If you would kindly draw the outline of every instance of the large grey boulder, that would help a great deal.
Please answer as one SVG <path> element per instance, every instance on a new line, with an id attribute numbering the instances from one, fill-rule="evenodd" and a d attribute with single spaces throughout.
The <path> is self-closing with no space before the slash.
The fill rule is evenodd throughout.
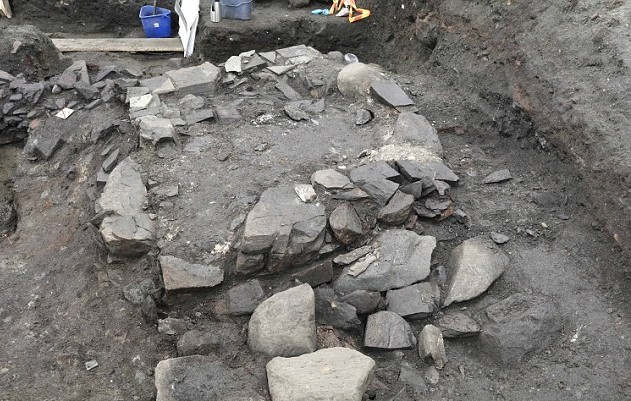
<path id="1" fill-rule="evenodd" d="M 364 341 L 364 346 L 373 348 L 388 349 L 396 349 L 411 348 L 416 345 L 416 339 L 408 322 L 399 315 L 393 312 L 385 311 L 381 311 L 369 316 L 367 320 Z"/>
<path id="2" fill-rule="evenodd" d="M 383 232 L 374 239 L 372 245 L 379 257 L 364 271 L 356 276 L 348 275 L 352 266 L 346 267 L 334 284 L 335 289 L 344 294 L 360 289 L 376 291 L 387 291 L 394 288 L 402 288 L 423 280 L 429 275 L 432 252 L 436 246 L 436 238 L 429 236 L 421 236 L 411 231 L 396 229 Z"/>
<path id="3" fill-rule="evenodd" d="M 392 140 L 411 144 L 421 146 L 441 157 L 443 154 L 443 149 L 437 131 L 425 117 L 415 113 L 405 112 L 400 114 L 396 122 Z"/>
<path id="4" fill-rule="evenodd" d="M 364 393 L 372 378 L 375 363 L 373 359 L 357 351 L 346 348 L 338 347 L 323 349 L 313 353 L 292 358 L 284 358 L 278 357 L 271 360 L 266 367 L 270 394 L 272 401 L 361 401 Z"/>
<path id="5" fill-rule="evenodd" d="M 476 237 L 465 241 L 460 245 L 452 250 L 448 262 L 449 274 L 451 276 L 444 305 L 447 306 L 454 302 L 460 302 L 472 299 L 480 295 L 487 290 L 494 281 L 502 275 L 508 266 L 509 260 L 505 253 L 499 249 L 495 243 L 486 237 Z"/>
<path id="6" fill-rule="evenodd" d="M 151 250 L 154 244 L 155 232 L 155 227 L 154 223 L 147 214 L 141 213 L 121 216 L 117 215 L 112 215 L 104 218 L 100 226 L 100 233 L 105 244 L 110 254 L 118 256 L 131 257 L 143 255 Z"/>
<path id="7" fill-rule="evenodd" d="M 221 74 L 220 69 L 209 62 L 206 62 L 198 66 L 183 68 L 166 72 L 165 75 L 170 78 L 179 95 L 183 96 L 188 94 L 213 95 L 218 87 Z"/>
<path id="8" fill-rule="evenodd" d="M 168 255 L 160 255 L 159 260 L 165 289 L 168 291 L 201 289 L 214 287 L 222 282 L 224 278 L 224 273 L 222 268 L 215 266 L 190 263 L 186 261 L 176 257 Z"/>
<path id="9" fill-rule="evenodd" d="M 349 97 L 356 98 L 368 96 L 371 84 L 377 80 L 381 79 L 385 76 L 380 73 L 377 69 L 371 66 L 359 62 L 347 65 L 338 73 L 337 82 L 338 89 L 344 96 Z"/>
<path id="10" fill-rule="evenodd" d="M 140 172 L 140 166 L 129 157 L 121 162 L 114 168 L 110 174 L 101 196 L 97 201 L 95 205 L 95 209 L 98 214 L 109 215 L 107 214 L 126 215 L 133 215 L 138 213 L 144 208 L 147 196 L 147 191 L 142 179 Z"/>
<path id="11" fill-rule="evenodd" d="M 224 363 L 218 357 L 194 355 L 190 356 L 164 360 L 158 363 L 155 370 L 156 401 L 222 400 L 229 401 L 261 401 L 265 400 L 257 392 L 257 386 L 258 378 L 254 376 L 245 368 L 232 368 Z"/>
<path id="12" fill-rule="evenodd" d="M 304 284 L 276 294 L 261 303 L 253 313 L 249 322 L 248 343 L 253 351 L 260 352 L 270 356 L 295 356 L 315 351 L 316 347 L 315 304 L 315 293 L 309 284 Z"/>
<path id="13" fill-rule="evenodd" d="M 265 255 L 267 259 L 267 269 L 274 272 L 283 270 L 289 267 L 305 264 L 316 258 L 324 240 L 326 225 L 326 218 L 324 205 L 317 203 L 308 203 L 302 202 L 294 190 L 293 186 L 281 186 L 266 190 L 261 196 L 259 201 L 247 216 L 240 250 L 241 258 L 237 260 L 237 270 L 244 273 L 255 271 L 264 267 L 263 262 Z"/>
<path id="14" fill-rule="evenodd" d="M 542 296 L 517 293 L 504 300 L 487 307 L 484 312 L 488 320 L 482 327 L 482 331 L 479 338 L 482 350 L 499 361 L 508 364 L 516 364 L 526 361 L 535 353 L 549 346 L 558 339 L 563 325 L 563 319 L 555 303 L 551 300 Z"/>

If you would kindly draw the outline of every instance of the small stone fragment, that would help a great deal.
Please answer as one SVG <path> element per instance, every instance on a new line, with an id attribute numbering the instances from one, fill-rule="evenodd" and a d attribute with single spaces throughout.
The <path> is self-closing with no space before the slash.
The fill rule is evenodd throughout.
<path id="1" fill-rule="evenodd" d="M 331 260 L 324 260 L 326 261 L 318 262 L 299 271 L 299 272 L 292 274 L 292 277 L 298 280 L 302 283 L 307 283 L 314 287 L 327 283 L 333 280 L 333 268 Z"/>
<path id="2" fill-rule="evenodd" d="M 378 292 L 363 290 L 355 290 L 349 294 L 342 297 L 341 300 L 349 304 L 353 305 L 356 309 L 358 314 L 367 314 L 375 312 L 383 303 L 383 299 L 380 293 Z"/>
<path id="3" fill-rule="evenodd" d="M 333 261 L 336 265 L 348 265 L 356 261 L 360 258 L 366 255 L 372 251 L 372 246 L 367 245 L 342 255 L 337 256 Z"/>
<path id="4" fill-rule="evenodd" d="M 394 195 L 388 202 L 385 207 L 380 210 L 378 214 L 378 220 L 382 223 L 390 225 L 399 225 L 405 222 L 413 209 L 414 201 L 414 196 L 398 191 Z"/>
<path id="5" fill-rule="evenodd" d="M 490 234 L 490 238 L 497 244 L 503 244 L 507 243 L 510 239 L 510 237 L 506 235 L 499 233 L 495 232 L 491 232 Z"/>
<path id="6" fill-rule="evenodd" d="M 165 289 L 168 291 L 181 290 L 189 290 L 214 287 L 222 282 L 224 278 L 224 272 L 220 267 L 189 263 L 177 257 L 164 255 L 159 257 Z"/>
<path id="7" fill-rule="evenodd" d="M 399 289 L 389 290 L 386 296 L 388 306 L 387 309 L 409 319 L 420 319 L 428 317 L 433 313 L 435 304 L 434 299 L 434 295 L 432 287 L 430 283 L 420 283 Z"/>
<path id="8" fill-rule="evenodd" d="M 141 117 L 140 122 L 140 133 L 141 143 L 147 143 L 154 146 L 163 141 L 174 141 L 175 130 L 170 120 L 150 115 L 151 116 Z"/>
<path id="9" fill-rule="evenodd" d="M 116 165 L 120 151 L 121 150 L 117 149 L 113 152 L 103 161 L 102 166 L 102 170 L 106 173 L 110 173 L 112 170 Z"/>
<path id="10" fill-rule="evenodd" d="M 345 201 L 332 212 L 329 218 L 329 223 L 337 240 L 343 244 L 348 245 L 352 243 L 364 234 L 360 218 L 352 205 Z"/>
<path id="11" fill-rule="evenodd" d="M 338 299 L 334 291 L 330 288 L 326 286 L 320 286 L 314 290 L 316 298 L 316 321 L 318 325 L 330 326 L 341 330 L 359 332 L 361 331 L 362 325 L 357 315 L 357 311 L 355 307 L 345 302 Z"/>
<path id="12" fill-rule="evenodd" d="M 225 63 L 224 67 L 226 72 L 231 73 L 229 72 L 240 73 L 242 72 L 242 68 L 241 57 L 239 56 L 231 56 Z"/>
<path id="13" fill-rule="evenodd" d="M 504 182 L 512 179 L 513 178 L 509 170 L 507 169 L 503 169 L 498 171 L 497 171 L 490 174 L 486 177 L 484 178 L 483 183 L 484 184 L 491 184 Z"/>
<path id="14" fill-rule="evenodd" d="M 298 104 L 291 103 L 287 104 L 284 108 L 286 115 L 295 121 L 308 121 L 310 118 L 309 114 L 298 105 Z"/>
<path id="15" fill-rule="evenodd" d="M 430 384 L 434 385 L 438 384 L 438 383 L 440 379 L 440 375 L 438 371 L 434 366 L 429 366 L 431 367 L 428 367 L 425 373 L 425 378 Z"/>
<path id="16" fill-rule="evenodd" d="M 380 161 L 367 164 L 351 170 L 350 177 L 352 182 L 370 195 L 380 206 L 385 206 L 397 190 L 400 185 L 393 181 L 400 179 L 400 174 L 386 163 L 387 162 Z"/>
<path id="17" fill-rule="evenodd" d="M 380 102 L 395 108 L 414 105 L 414 103 L 400 87 L 398 84 L 390 80 L 377 80 L 371 84 L 370 89 L 371 94 Z"/>
<path id="18" fill-rule="evenodd" d="M 372 112 L 370 110 L 364 109 L 358 109 L 356 113 L 355 124 L 359 126 L 364 125 L 368 123 L 373 120 L 374 116 Z"/>
<path id="19" fill-rule="evenodd" d="M 418 345 L 418 351 L 419 355 L 422 359 L 431 358 L 433 361 L 436 368 L 441 369 L 443 368 L 447 361 L 447 357 L 444 346 L 444 342 L 441 330 L 432 325 L 426 325 L 420 333 Z"/>
<path id="20" fill-rule="evenodd" d="M 311 177 L 312 184 L 315 185 L 317 184 L 322 186 L 327 189 L 351 189 L 355 186 L 351 182 L 349 178 L 344 175 L 333 169 L 317 170 Z"/>
<path id="21" fill-rule="evenodd" d="M 317 195 L 312 185 L 306 184 L 297 184 L 293 187 L 296 193 L 302 201 L 306 203 L 315 201 L 317 199 Z"/>
<path id="22" fill-rule="evenodd" d="M 460 312 L 454 311 L 450 311 L 437 320 L 436 326 L 440 328 L 444 337 L 449 338 L 465 337 L 474 336 L 480 333 L 481 329 L 478 323 L 470 317 Z"/>
<path id="23" fill-rule="evenodd" d="M 293 101 L 298 101 L 302 99 L 302 95 L 301 95 L 290 86 L 290 85 L 283 81 L 279 81 L 276 85 L 275 87 L 280 91 L 281 91 L 286 98 Z"/>
<path id="24" fill-rule="evenodd" d="M 361 258 L 355 263 L 351 265 L 346 274 L 353 277 L 357 277 L 369 268 L 373 263 L 377 261 L 377 256 L 373 254 L 369 253 L 369 254 Z"/>
<path id="25" fill-rule="evenodd" d="M 88 83 L 82 81 L 74 82 L 74 87 L 85 100 L 91 100 L 97 97 L 101 93 L 98 89 Z"/>

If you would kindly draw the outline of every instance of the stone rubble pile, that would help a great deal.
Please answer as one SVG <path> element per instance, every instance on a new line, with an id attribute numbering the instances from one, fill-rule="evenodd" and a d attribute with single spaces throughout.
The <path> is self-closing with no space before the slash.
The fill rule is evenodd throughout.
<path id="1" fill-rule="evenodd" d="M 337 79 L 330 83 L 309 74 L 308 70 L 326 57 L 308 46 L 296 46 L 271 52 L 247 52 L 230 58 L 220 67 L 207 63 L 173 70 L 147 79 L 123 78 L 111 82 L 126 92 L 130 121 L 137 131 L 142 152 L 153 152 L 168 141 L 180 141 L 184 128 L 201 124 L 235 123 L 243 119 L 238 108 L 215 100 L 224 89 L 239 90 L 245 82 L 271 82 L 282 98 L 285 116 L 298 124 L 326 111 L 325 99 L 335 88 L 350 101 L 369 98 L 397 116 L 393 132 L 381 149 L 364 151 L 358 162 L 344 170 L 328 166 L 309 172 L 310 182 L 289 182 L 265 189 L 245 217 L 235 245 L 215 265 L 164 254 L 158 255 L 162 289 L 150 284 L 126 288 L 125 297 L 142 309 L 149 322 L 156 323 L 159 331 L 177 342 L 178 357 L 161 361 L 154 372 L 158 401 L 197 399 L 265 399 L 256 383 L 266 381 L 272 401 L 322 399 L 340 401 L 361 401 L 370 385 L 377 362 L 353 348 L 361 348 L 368 354 L 378 350 L 412 350 L 428 368 L 424 375 L 428 383 L 435 386 L 449 361 L 449 341 L 478 336 L 490 353 L 509 364 L 540 350 L 546 335 L 550 342 L 561 328 L 543 299 L 525 294 L 488 305 L 482 318 L 450 305 L 472 300 L 483 294 L 509 268 L 510 259 L 500 247 L 503 237 L 474 237 L 447 251 L 446 269 L 436 261 L 437 238 L 423 233 L 420 221 L 466 220 L 467 216 L 448 195 L 460 180 L 443 159 L 443 148 L 436 129 L 418 111 L 404 90 L 377 67 L 356 63 L 341 67 Z M 112 147 L 105 152 L 99 181 L 105 185 L 95 205 L 95 221 L 111 257 L 133 257 L 156 249 L 155 218 L 147 208 L 148 195 L 164 199 L 179 197 L 179 187 L 148 180 L 138 164 Z M 192 329 L 190 322 L 157 311 L 155 290 L 164 290 L 169 300 L 213 287 L 210 297 L 222 300 L 217 308 L 230 317 L 247 323 L 241 328 L 226 319 L 207 330 Z M 105 96 L 84 76 L 81 62 L 62 74 L 54 85 L 60 92 L 72 87 L 87 100 Z M 265 372 L 232 366 L 220 357 L 228 348 L 267 361 Z M 413 389 L 411 376 L 424 374 L 402 365 L 399 380 Z M 308 97 L 288 75 L 300 72 L 311 91 Z M 484 182 L 497 183 L 510 179 L 510 173 L 500 172 Z M 516 350 L 513 346 L 515 324 L 523 329 Z M 540 338 L 536 346 L 528 346 L 527 336 Z M 320 347 L 325 331 L 332 346 Z M 370 121 L 374 113 L 365 109 L 370 118 L 362 117 L 362 125 Z M 107 129 L 94 133 L 97 140 Z M 251 96 L 247 87 L 240 96 Z M 528 308 L 513 308 L 518 303 Z"/>

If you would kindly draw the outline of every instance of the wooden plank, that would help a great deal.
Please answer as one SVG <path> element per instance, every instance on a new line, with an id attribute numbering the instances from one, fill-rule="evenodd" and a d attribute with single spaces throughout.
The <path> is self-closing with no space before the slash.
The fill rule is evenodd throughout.
<path id="1" fill-rule="evenodd" d="M 0 11 L 8 18 L 12 18 L 12 11 L 9 2 L 9 0 L 1 0 L 0 5 Z"/>
<path id="2" fill-rule="evenodd" d="M 55 38 L 51 39 L 60 52 L 66 52 L 160 52 L 183 52 L 183 48 L 180 38 L 70 38 Z"/>

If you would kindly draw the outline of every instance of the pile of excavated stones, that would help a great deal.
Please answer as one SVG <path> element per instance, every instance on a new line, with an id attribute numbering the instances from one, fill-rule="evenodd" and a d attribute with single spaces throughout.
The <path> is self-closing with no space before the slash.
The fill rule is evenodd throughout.
<path id="1" fill-rule="evenodd" d="M 558 329 L 560 319 L 543 305 L 548 301 L 520 293 L 487 307 L 482 323 L 457 308 L 441 309 L 481 296 L 509 267 L 509 257 L 497 246 L 509 240 L 500 234 L 471 238 L 452 249 L 445 267 L 431 263 L 437 240 L 419 230 L 419 219 L 453 219 L 467 226 L 467 215 L 450 199 L 449 190 L 460 178 L 444 163 L 442 146 L 435 128 L 419 111 L 403 89 L 376 67 L 360 63 L 347 64 L 331 82 L 315 79 L 308 82 L 311 90 L 323 96 L 337 89 L 347 98 L 369 97 L 399 113 L 392 136 L 382 148 L 362 152 L 360 165 L 347 169 L 339 167 L 313 171 L 310 182 L 281 185 L 264 190 L 243 222 L 238 243 L 225 259 L 233 264 L 199 264 L 157 251 L 156 214 L 147 207 L 149 194 L 165 200 L 179 195 L 178 185 L 162 185 L 147 178 L 139 162 L 110 145 L 101 154 L 104 160 L 95 182 L 103 189 L 95 204 L 95 223 L 112 262 L 149 253 L 157 256 L 163 288 L 156 288 L 153 279 L 124 287 L 124 297 L 141 308 L 147 320 L 157 324 L 158 332 L 177 337 L 178 357 L 161 361 L 154 370 L 158 401 L 198 399 L 265 400 L 259 383 L 265 376 L 272 401 L 324 399 L 361 401 L 372 380 L 377 362 L 357 349 L 374 350 L 417 349 L 419 357 L 431 363 L 425 378 L 435 384 L 448 361 L 444 338 L 483 336 L 487 348 L 511 362 L 539 349 L 548 333 Z M 163 143 L 178 141 L 181 133 L 201 122 L 230 123 L 243 119 L 236 105 L 210 105 L 207 100 L 226 87 L 234 90 L 252 78 L 259 81 L 275 81 L 275 87 L 287 100 L 283 112 L 293 121 L 307 120 L 324 109 L 323 100 L 305 100 L 286 77 L 289 71 L 309 69 L 310 64 L 326 58 L 342 64 L 345 57 L 337 51 L 324 56 L 314 49 L 303 45 L 265 53 L 247 52 L 231 58 L 219 67 L 207 62 L 200 65 L 177 68 L 155 77 L 140 79 L 113 67 L 103 68 L 92 81 L 83 62 L 78 61 L 35 92 L 18 78 L 0 75 L 0 82 L 9 82 L 10 90 L 31 101 L 46 87 L 54 94 L 73 89 L 88 109 L 112 100 L 125 101 L 129 106 L 129 123 L 122 122 L 93 128 L 91 135 L 95 144 L 115 131 L 129 136 L 137 130 L 139 147 L 151 152 Z M 226 292 L 228 312 L 235 316 L 250 316 L 247 326 L 247 344 L 252 352 L 268 359 L 265 373 L 231 365 L 211 353 L 230 348 L 230 337 L 240 329 L 224 321 L 208 332 L 189 330 L 183 320 L 171 317 L 159 319 L 157 298 L 220 287 L 229 274 L 237 280 Z M 261 277 L 288 277 L 293 285 L 270 296 L 261 285 Z M 54 139 L 36 154 L 47 160 L 63 143 L 63 138 Z M 371 123 L 373 112 L 361 108 L 356 115 L 356 125 Z M 486 178 L 489 184 L 512 179 L 507 170 Z M 326 337 L 330 329 L 347 334 L 348 342 Z M 29 140 L 33 149 L 40 149 L 43 142 L 35 134 Z M 424 321 L 421 331 L 415 332 L 409 322 Z M 16 106 L 6 106 L 5 119 Z M 363 338 L 362 346 L 355 345 L 353 338 Z M 105 79 L 110 74 L 122 75 L 115 80 Z M 524 329 L 516 338 L 514 327 Z M 78 105 L 58 103 L 58 108 Z"/>
<path id="2" fill-rule="evenodd" d="M 381 149 L 365 151 L 359 165 L 353 169 L 333 168 L 313 171 L 310 182 L 281 185 L 264 190 L 245 219 L 233 266 L 195 264 L 170 255 L 158 255 L 166 296 L 220 286 L 227 273 L 237 276 L 237 283 L 227 290 L 227 309 L 234 317 L 251 315 L 247 327 L 247 343 L 251 351 L 270 359 L 266 366 L 267 385 L 272 401 L 324 399 L 337 400 L 361 400 L 373 377 L 376 361 L 354 348 L 353 341 L 326 340 L 327 329 L 362 337 L 364 350 L 417 349 L 419 357 L 431 363 L 425 379 L 435 384 L 448 360 L 443 339 L 482 335 L 486 348 L 511 362 L 521 358 L 545 341 L 531 342 L 528 338 L 544 336 L 559 325 L 557 316 L 544 306 L 545 300 L 519 293 L 487 308 L 483 334 L 480 323 L 456 308 L 437 313 L 453 304 L 473 299 L 484 293 L 509 266 L 509 258 L 498 246 L 509 239 L 499 235 L 470 238 L 453 249 L 445 267 L 431 265 L 436 238 L 419 234 L 418 219 L 453 219 L 468 225 L 467 215 L 449 198 L 449 190 L 460 178 L 442 161 L 442 144 L 433 126 L 421 115 L 403 89 L 373 66 L 355 62 L 341 69 L 334 84 L 345 97 L 368 96 L 399 112 L 391 140 Z M 139 125 L 141 146 L 152 148 L 162 142 L 176 140 L 178 127 L 210 120 L 238 121 L 241 117 L 235 107 L 210 107 L 204 99 L 225 85 L 234 89 L 246 81 L 245 75 L 269 74 L 277 79 L 276 88 L 288 99 L 283 111 L 294 121 L 306 120 L 323 107 L 320 101 L 304 100 L 283 75 L 322 57 L 342 58 L 337 52 L 326 56 L 304 45 L 265 53 L 248 52 L 228 59 L 221 69 L 209 63 L 171 71 L 127 88 L 131 119 Z M 263 399 L 258 384 L 263 373 L 230 367 L 211 353 L 225 346 L 225 323 L 209 332 L 187 331 L 183 320 L 170 317 L 158 320 L 152 281 L 126 288 L 126 297 L 141 306 L 149 320 L 157 321 L 159 332 L 178 336 L 178 357 L 161 361 L 154 372 L 158 401 L 181 400 L 194 393 L 215 399 Z M 154 215 L 145 211 L 147 191 L 138 165 L 128 157 L 107 175 L 103 171 L 104 190 L 96 205 L 102 238 L 113 259 L 145 253 L 155 246 Z M 268 297 L 258 277 L 289 276 L 294 285 Z M 178 186 L 153 187 L 165 199 L 178 195 Z M 486 183 L 502 182 L 512 178 L 507 170 L 487 177 Z M 366 124 L 373 118 L 370 110 L 358 110 L 356 124 Z M 409 321 L 426 321 L 420 332 L 414 332 Z M 315 83 L 325 94 L 331 90 L 329 82 Z M 522 337 L 514 337 L 515 324 L 523 329 Z"/>

